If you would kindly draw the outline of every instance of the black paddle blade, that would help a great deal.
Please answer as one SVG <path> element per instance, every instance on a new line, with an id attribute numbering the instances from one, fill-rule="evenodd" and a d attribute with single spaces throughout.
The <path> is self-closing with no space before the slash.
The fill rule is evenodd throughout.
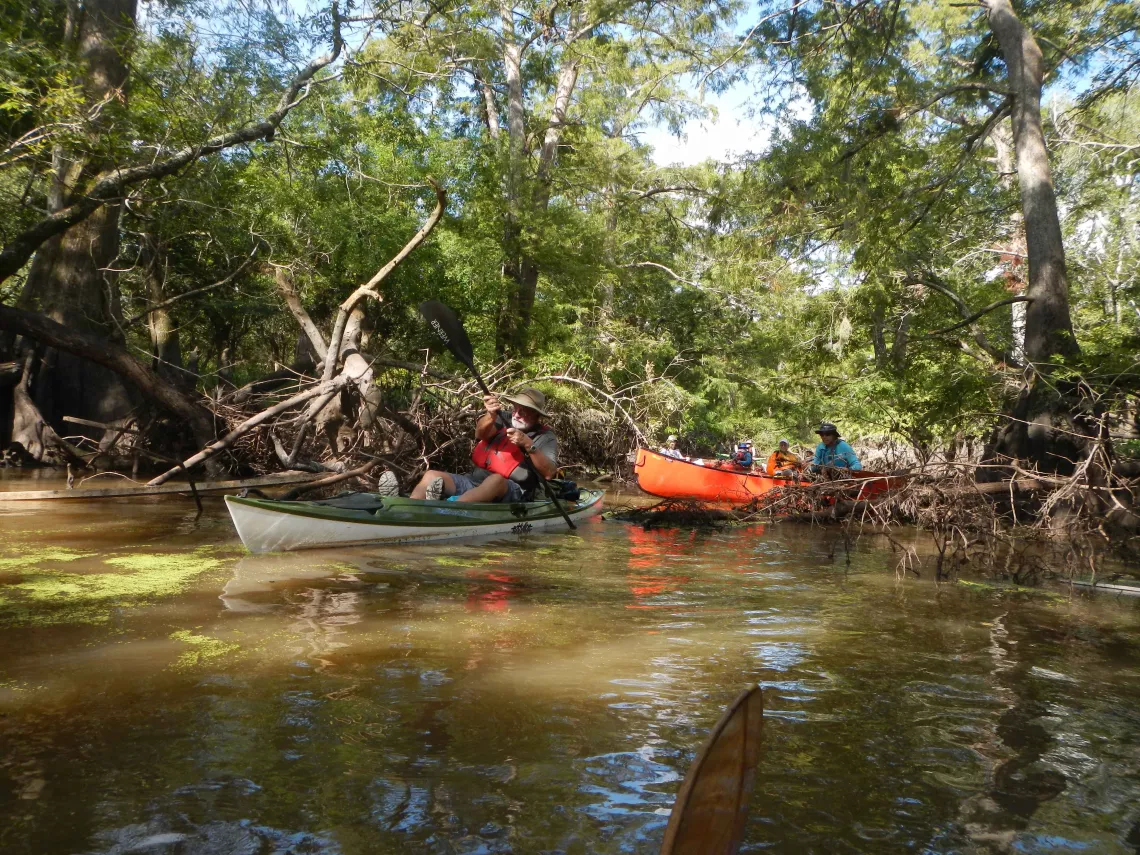
<path id="1" fill-rule="evenodd" d="M 473 348 L 465 329 L 456 315 L 450 308 L 436 300 L 429 300 L 420 304 L 418 308 L 420 313 L 452 354 L 468 367 L 473 367 Z"/>

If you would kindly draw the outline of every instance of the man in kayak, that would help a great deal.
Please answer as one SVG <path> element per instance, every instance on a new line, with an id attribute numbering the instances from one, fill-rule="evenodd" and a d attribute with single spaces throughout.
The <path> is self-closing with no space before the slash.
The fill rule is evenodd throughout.
<path id="1" fill-rule="evenodd" d="M 811 472 L 819 472 L 826 468 L 843 469 L 854 471 L 859 471 L 863 468 L 854 450 L 849 444 L 840 437 L 837 427 L 833 423 L 822 422 L 816 432 L 822 438 L 816 448 L 811 468 Z"/>
<path id="2" fill-rule="evenodd" d="M 428 470 L 411 493 L 411 498 L 437 501 L 454 497 L 460 502 L 522 502 L 531 500 L 539 483 L 535 469 L 548 479 L 555 476 L 558 466 L 558 440 L 551 429 L 542 424 L 541 418 L 547 415 L 545 394 L 530 386 L 513 396 L 501 396 L 515 407 L 511 413 L 504 414 L 498 397 L 491 395 L 484 396 L 485 411 L 478 420 L 475 435 L 477 443 L 471 455 L 476 468 L 468 475 Z"/>
<path id="3" fill-rule="evenodd" d="M 787 478 L 798 477 L 803 466 L 798 456 L 790 450 L 790 442 L 786 439 L 780 439 L 778 449 L 771 454 L 767 462 L 766 469 L 768 476 Z"/>
<path id="4" fill-rule="evenodd" d="M 667 438 L 666 445 L 660 448 L 660 453 L 665 456 L 671 457 L 677 459 L 686 459 L 678 448 L 678 436 L 671 434 Z"/>

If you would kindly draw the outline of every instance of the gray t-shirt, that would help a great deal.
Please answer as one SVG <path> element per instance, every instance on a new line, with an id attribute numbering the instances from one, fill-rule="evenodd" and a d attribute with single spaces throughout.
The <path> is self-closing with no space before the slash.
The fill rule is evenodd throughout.
<path id="1" fill-rule="evenodd" d="M 543 432 L 527 431 L 527 435 L 534 440 L 533 451 L 542 452 L 556 469 L 558 465 L 558 453 L 559 447 L 556 435 L 552 430 L 548 429 Z M 511 479 L 525 484 L 531 475 L 525 466 L 519 466 L 511 475 Z"/>

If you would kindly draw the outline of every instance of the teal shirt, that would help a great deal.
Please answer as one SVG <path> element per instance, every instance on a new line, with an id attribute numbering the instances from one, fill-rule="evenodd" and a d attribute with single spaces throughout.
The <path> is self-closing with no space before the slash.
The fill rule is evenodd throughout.
<path id="1" fill-rule="evenodd" d="M 822 441 L 817 445 L 813 461 L 813 467 L 829 466 L 849 469 L 853 471 L 860 471 L 862 466 L 854 450 L 846 441 L 839 439 L 832 448 L 828 448 Z"/>

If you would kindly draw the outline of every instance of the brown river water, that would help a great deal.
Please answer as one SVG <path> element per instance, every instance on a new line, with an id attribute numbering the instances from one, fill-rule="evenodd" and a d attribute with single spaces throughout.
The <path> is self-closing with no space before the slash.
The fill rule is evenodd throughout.
<path id="1" fill-rule="evenodd" d="M 765 686 L 765 742 L 743 851 L 803 853 L 1140 853 L 1140 603 L 1054 589 L 1026 592 L 896 575 L 897 555 L 871 537 L 849 547 L 830 531 L 787 525 L 708 533 L 643 530 L 617 521 L 594 519 L 574 533 L 545 533 L 473 543 L 357 548 L 262 556 L 245 554 L 218 499 L 196 520 L 192 501 L 172 499 L 0 505 L 0 853 L 266 854 L 271 853 L 656 853 L 682 775 L 726 704 L 749 683 Z"/>

